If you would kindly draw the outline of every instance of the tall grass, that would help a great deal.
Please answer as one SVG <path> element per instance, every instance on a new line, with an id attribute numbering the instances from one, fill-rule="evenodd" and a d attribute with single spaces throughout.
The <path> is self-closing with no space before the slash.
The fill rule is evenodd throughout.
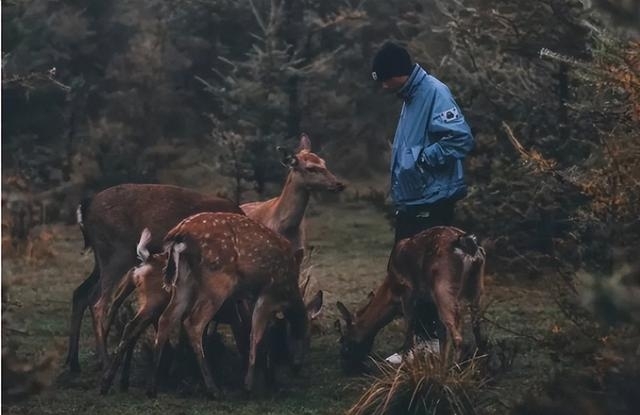
<path id="1" fill-rule="evenodd" d="M 482 357 L 474 357 L 460 364 L 446 367 L 442 364 L 438 354 L 428 353 L 414 351 L 412 359 L 405 359 L 398 365 L 393 365 L 384 361 L 375 361 L 379 373 L 373 377 L 373 382 L 355 404 L 348 410 L 347 415 L 415 414 L 462 415 L 477 414 L 477 410 L 486 405 L 486 401 L 481 400 L 481 391 L 486 383 L 481 377 L 478 363 Z"/>

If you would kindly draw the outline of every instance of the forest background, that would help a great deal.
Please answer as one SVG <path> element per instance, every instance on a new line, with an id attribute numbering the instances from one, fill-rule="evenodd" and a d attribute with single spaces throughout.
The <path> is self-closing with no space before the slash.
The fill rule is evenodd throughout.
<path id="1" fill-rule="evenodd" d="M 22 255 L 30 239 L 38 238 L 39 225 L 74 222 L 78 200 L 109 186 L 126 182 L 162 182 L 196 188 L 244 202 L 277 194 L 284 175 L 275 147 L 281 144 L 294 150 L 299 133 L 307 132 L 332 171 L 351 182 L 343 198 L 362 201 L 388 214 L 387 177 L 390 144 L 401 103 L 397 97 L 383 93 L 370 76 L 370 62 L 377 48 L 389 38 L 405 45 L 419 64 L 450 87 L 474 132 L 477 146 L 466 162 L 469 192 L 457 211 L 456 225 L 480 235 L 490 255 L 490 271 L 534 281 L 551 274 L 558 285 L 558 303 L 577 323 L 600 328 L 640 321 L 640 310 L 637 301 L 640 267 L 637 256 L 640 245 L 640 148 L 640 7 L 635 1 L 511 0 L 492 1 L 274 0 L 136 0 L 97 1 L 13 0 L 2 3 L 2 202 L 3 258 Z"/>

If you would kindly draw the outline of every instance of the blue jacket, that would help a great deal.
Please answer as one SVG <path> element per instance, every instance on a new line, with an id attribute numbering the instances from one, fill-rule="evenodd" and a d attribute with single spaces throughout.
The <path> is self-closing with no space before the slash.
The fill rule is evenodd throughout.
<path id="1" fill-rule="evenodd" d="M 411 75 L 398 93 L 404 101 L 393 143 L 391 170 L 391 196 L 397 208 L 409 205 L 431 204 L 443 199 L 460 199 L 466 195 L 466 187 L 463 170 L 463 159 L 474 146 L 474 141 L 469 127 L 447 86 L 428 73 L 416 64 Z"/>

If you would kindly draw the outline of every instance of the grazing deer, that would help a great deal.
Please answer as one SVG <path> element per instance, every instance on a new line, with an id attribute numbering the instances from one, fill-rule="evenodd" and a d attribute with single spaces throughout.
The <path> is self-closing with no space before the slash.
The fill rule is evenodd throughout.
<path id="1" fill-rule="evenodd" d="M 304 215 L 311 193 L 315 191 L 330 191 L 339 192 L 345 189 L 345 185 L 337 179 L 333 173 L 327 169 L 325 161 L 311 151 L 311 142 L 307 134 L 301 134 L 299 147 L 295 155 L 284 152 L 282 163 L 290 169 L 284 186 L 279 196 L 266 201 L 245 203 L 240 206 L 246 215 L 282 235 L 290 241 L 299 260 L 302 256 L 305 242 L 304 223 Z"/>
<path id="2" fill-rule="evenodd" d="M 150 184 L 125 184 L 109 188 L 95 195 L 92 199 L 83 201 L 78 208 L 77 218 L 83 234 L 86 248 L 93 248 L 95 262 L 93 270 L 86 280 L 77 287 L 73 293 L 68 356 L 66 361 L 72 371 L 77 372 L 80 368 L 78 358 L 80 329 L 83 315 L 86 308 L 91 306 L 96 344 L 99 359 L 104 368 L 108 360 L 105 331 L 106 309 L 113 292 L 127 271 L 137 263 L 135 249 L 138 238 L 144 228 L 149 228 L 153 237 L 149 244 L 149 250 L 160 251 L 162 247 L 162 237 L 173 227 L 183 219 L 196 213 L 206 211 L 243 213 L 237 205 L 226 199 L 204 195 L 191 190 L 174 186 Z"/>
<path id="3" fill-rule="evenodd" d="M 164 277 L 164 284 L 171 289 L 171 300 L 159 319 L 154 350 L 154 372 L 148 391 L 148 396 L 155 396 L 158 369 L 162 350 L 173 328 L 182 321 L 198 361 L 205 384 L 210 396 L 215 397 L 218 391 L 205 360 L 202 339 L 205 327 L 218 312 L 223 303 L 229 299 L 255 301 L 251 319 L 250 347 L 245 386 L 252 389 L 257 349 L 269 324 L 280 316 L 290 324 L 290 348 L 295 366 L 300 366 L 309 343 L 307 311 L 298 287 L 299 264 L 288 241 L 263 225 L 243 216 L 224 213 L 200 213 L 186 219 L 169 232 L 166 237 L 168 261 Z"/>
<path id="4" fill-rule="evenodd" d="M 136 314 L 125 326 L 120 341 L 113 354 L 112 360 L 104 374 L 100 393 L 108 392 L 120 364 L 124 361 L 121 379 L 121 390 L 127 390 L 132 355 L 136 342 L 141 333 L 152 323 L 157 327 L 157 321 L 171 299 L 170 293 L 163 288 L 163 270 L 167 264 L 167 253 L 150 254 L 148 247 L 151 237 L 149 230 L 145 229 L 142 233 L 137 248 L 138 258 L 143 262 L 129 271 L 116 290 L 114 301 L 109 311 L 107 333 L 111 326 L 119 308 L 130 294 L 135 290 L 138 298 L 138 310 Z M 249 342 L 249 312 L 244 302 L 236 303 L 227 300 L 216 315 L 215 320 L 222 323 L 230 324 L 232 329 L 235 340 L 241 355 L 244 359 L 248 358 Z M 307 312 L 310 320 L 314 319 L 319 315 L 323 299 L 323 291 L 318 291 L 306 304 Z M 310 274 L 307 279 L 300 282 L 300 294 L 305 300 Z"/>
<path id="5" fill-rule="evenodd" d="M 370 297 L 370 301 L 353 316 L 340 301 L 337 305 L 346 324 L 345 330 L 336 322 L 341 335 L 341 354 L 344 370 L 357 369 L 370 351 L 376 334 L 401 312 L 406 323 L 405 351 L 413 345 L 414 331 L 417 318 L 414 311 L 416 303 L 421 300 L 434 302 L 440 319 L 446 328 L 446 340 L 440 343 L 442 361 L 447 363 L 452 345 L 455 349 L 454 357 L 457 361 L 462 340 L 460 311 L 462 299 L 469 301 L 474 335 L 477 344 L 481 344 L 479 313 L 482 292 L 485 257 L 484 249 L 477 245 L 475 237 L 453 227 L 440 226 L 428 229 L 412 237 L 399 241 L 392 251 L 388 266 L 387 275 L 381 286 Z"/>

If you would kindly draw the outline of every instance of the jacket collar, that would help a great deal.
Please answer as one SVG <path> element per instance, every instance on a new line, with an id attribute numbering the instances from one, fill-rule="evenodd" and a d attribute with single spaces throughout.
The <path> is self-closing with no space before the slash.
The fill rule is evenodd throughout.
<path id="1" fill-rule="evenodd" d="M 419 64 L 415 64 L 413 70 L 411 74 L 403 86 L 398 90 L 397 95 L 401 98 L 406 101 L 410 101 L 420 83 L 421 83 L 428 74 Z"/>

